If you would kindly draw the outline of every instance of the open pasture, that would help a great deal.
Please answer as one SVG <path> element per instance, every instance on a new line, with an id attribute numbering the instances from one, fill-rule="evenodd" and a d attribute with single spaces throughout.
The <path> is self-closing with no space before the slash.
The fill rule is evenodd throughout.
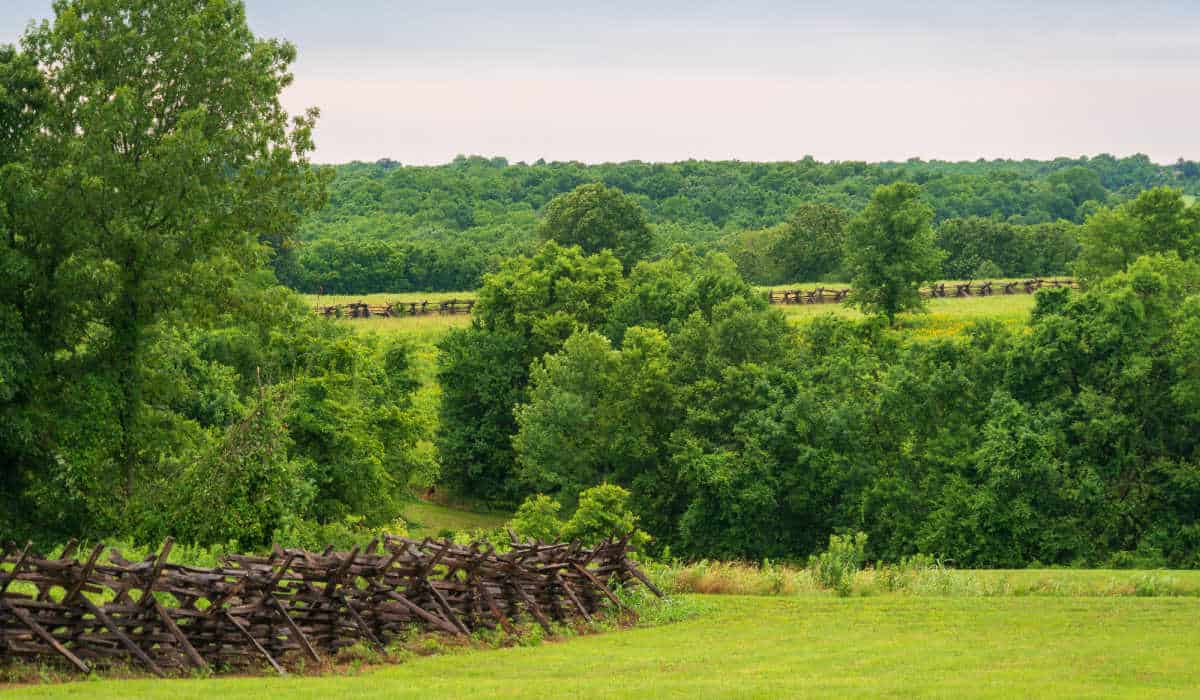
<path id="1" fill-rule="evenodd" d="M 706 697 L 760 698 L 874 696 L 893 697 L 1186 697 L 1200 685 L 1200 629 L 1194 622 L 1200 609 L 1197 598 L 1144 598 L 1008 597 L 990 598 L 885 596 L 856 598 L 807 595 L 791 597 L 699 596 L 709 613 L 677 624 L 569 639 L 560 643 L 419 657 L 396 666 L 372 667 L 321 677 L 263 677 L 154 681 L 104 680 L 18 689 L 25 698 L 157 698 L 184 699 L 285 697 L 297 700 L 312 698 L 609 697 L 613 698 Z"/>
<path id="2" fill-rule="evenodd" d="M 927 312 L 899 315 L 899 328 L 917 331 L 921 336 L 939 336 L 954 335 L 970 322 L 988 318 L 1008 324 L 1024 323 L 1035 303 L 1035 296 L 1024 294 L 1006 295 L 997 294 L 985 297 L 937 298 L 929 300 Z M 359 331 L 386 334 L 403 334 L 419 344 L 433 345 L 451 328 L 468 326 L 472 319 L 467 315 L 442 315 L 431 313 L 425 315 L 392 317 L 374 316 L 364 319 L 342 319 Z M 841 304 L 789 304 L 775 306 L 796 324 L 827 314 L 853 318 L 863 318 L 861 312 Z M 326 303 L 346 303 L 353 301 L 380 304 L 417 299 L 421 294 L 391 294 L 364 295 L 360 297 L 319 297 Z M 430 293 L 426 295 L 431 302 L 454 298 L 474 298 L 474 292 Z M 306 295 L 305 299 L 315 307 L 319 303 L 316 295 Z M 788 286 L 807 289 L 816 284 Z"/>

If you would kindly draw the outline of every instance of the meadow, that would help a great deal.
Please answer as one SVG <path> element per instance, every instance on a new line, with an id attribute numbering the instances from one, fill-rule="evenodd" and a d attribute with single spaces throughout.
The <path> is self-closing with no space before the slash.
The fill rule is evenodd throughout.
<path id="1" fill-rule="evenodd" d="M 18 688 L 21 697 L 38 698 L 254 698 L 271 697 L 308 698 L 613 697 L 733 697 L 746 698 L 875 696 L 892 697 L 1187 697 L 1200 683 L 1200 628 L 1193 623 L 1200 608 L 1197 598 L 1037 597 L 878 596 L 861 598 L 804 595 L 783 597 L 689 596 L 705 613 L 674 624 L 499 649 L 469 650 L 412 658 L 396 666 L 349 666 L 340 673 L 316 677 L 257 677 L 175 680 L 100 680 Z"/>
<path id="2" fill-rule="evenodd" d="M 927 312 L 900 314 L 898 328 L 913 330 L 920 334 L 942 335 L 959 330 L 973 320 L 989 318 L 1008 324 L 1024 323 L 1035 302 L 1033 295 L 1017 294 L 961 298 L 937 298 L 929 301 Z M 412 339 L 416 346 L 419 359 L 433 358 L 426 354 L 450 328 L 469 326 L 469 315 L 431 315 L 389 317 L 375 316 L 365 319 L 346 319 L 342 320 L 361 332 L 375 332 L 386 335 L 401 334 Z M 475 298 L 475 292 L 378 294 L 348 297 L 305 295 L 305 300 L 315 307 L 321 304 L 343 304 L 355 301 L 377 304 L 412 301 L 427 298 L 431 301 L 454 298 Z M 799 324 L 825 314 L 854 318 L 863 318 L 858 310 L 837 303 L 808 305 L 777 305 L 791 322 Z M 785 288 L 807 289 L 817 287 L 816 283 L 796 284 Z"/>

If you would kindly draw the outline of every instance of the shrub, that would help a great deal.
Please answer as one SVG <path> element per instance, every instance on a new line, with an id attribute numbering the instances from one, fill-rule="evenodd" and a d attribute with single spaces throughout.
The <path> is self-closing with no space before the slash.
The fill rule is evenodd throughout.
<path id="1" fill-rule="evenodd" d="M 593 545 L 611 536 L 623 536 L 632 532 L 631 545 L 637 547 L 649 541 L 649 535 L 637 529 L 638 517 L 629 509 L 628 502 L 631 493 L 618 485 L 602 484 L 579 493 L 579 507 L 563 527 L 560 534 L 562 539 L 569 541 L 577 540 L 586 545 Z"/>
<path id="2" fill-rule="evenodd" d="M 558 540 L 565 524 L 557 516 L 562 504 L 545 495 L 539 494 L 525 499 L 514 515 L 509 524 L 509 528 L 520 537 L 536 539 L 548 542 Z"/>
<path id="3" fill-rule="evenodd" d="M 811 558 L 810 565 L 814 578 L 822 588 L 834 590 L 840 597 L 850 595 L 854 574 L 860 570 L 865 559 L 865 548 L 867 537 L 866 533 L 858 532 L 853 535 L 840 536 L 830 535 L 829 550 Z"/>

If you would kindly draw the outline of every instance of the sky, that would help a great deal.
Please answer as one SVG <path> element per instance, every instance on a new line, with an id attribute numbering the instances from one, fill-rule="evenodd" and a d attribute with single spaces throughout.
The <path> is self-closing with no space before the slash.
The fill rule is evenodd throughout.
<path id="1" fill-rule="evenodd" d="M 919 1 L 617 0 L 582 5 L 534 0 L 467 2 L 455 0 L 245 0 L 251 27 L 260 35 L 287 39 L 298 46 L 294 85 L 282 97 L 288 109 L 321 108 L 315 160 L 326 163 L 387 158 L 409 164 L 441 164 L 462 153 L 506 157 L 510 160 L 673 161 L 689 159 L 794 160 L 810 155 L 822 160 L 986 159 L 1145 153 L 1158 162 L 1200 158 L 1200 0 Z M 50 0 L 0 0 L 0 43 L 15 42 L 30 19 L 50 17 Z"/>

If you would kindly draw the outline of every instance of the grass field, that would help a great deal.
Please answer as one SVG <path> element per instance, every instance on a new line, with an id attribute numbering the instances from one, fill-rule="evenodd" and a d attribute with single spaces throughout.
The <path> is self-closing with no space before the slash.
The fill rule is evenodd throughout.
<path id="1" fill-rule="evenodd" d="M 408 523 L 409 535 L 418 539 L 427 536 L 436 537 L 441 531 L 469 531 L 479 529 L 493 529 L 503 526 L 511 517 L 511 513 L 499 512 L 481 512 L 462 509 L 425 501 L 421 501 L 405 507 L 403 517 Z"/>
<path id="2" fill-rule="evenodd" d="M 797 697 L 1190 697 L 1200 685 L 1200 601 L 1195 598 L 985 598 L 880 596 L 869 598 L 704 596 L 710 611 L 702 617 L 670 625 L 575 638 L 558 643 L 415 658 L 399 665 L 371 668 L 345 675 L 285 678 L 259 677 L 169 681 L 137 680 L 92 681 L 16 689 L 23 698 L 169 698 L 173 700 L 284 697 L 294 700 L 325 698 L 602 697 L 608 698 L 713 697 L 764 698 Z"/>
<path id="3" fill-rule="evenodd" d="M 1033 295 L 994 295 L 989 297 L 941 298 L 930 300 L 927 313 L 902 314 L 899 318 L 900 328 L 917 330 L 922 335 L 946 335 L 956 333 L 972 320 L 991 318 L 1009 324 L 1023 323 L 1034 305 Z M 366 319 L 346 319 L 342 321 L 362 332 L 373 332 L 383 334 L 404 334 L 420 346 L 426 346 L 431 353 L 432 347 L 450 328 L 468 326 L 471 318 L 466 315 L 443 316 L 432 314 L 423 316 L 377 317 Z M 832 303 L 816 305 L 781 305 L 777 307 L 795 324 L 826 314 L 856 318 L 862 318 L 861 312 L 841 305 Z M 363 299 L 372 299 L 375 304 L 392 295 L 369 295 Z M 317 298 L 309 296 L 310 302 Z"/>

